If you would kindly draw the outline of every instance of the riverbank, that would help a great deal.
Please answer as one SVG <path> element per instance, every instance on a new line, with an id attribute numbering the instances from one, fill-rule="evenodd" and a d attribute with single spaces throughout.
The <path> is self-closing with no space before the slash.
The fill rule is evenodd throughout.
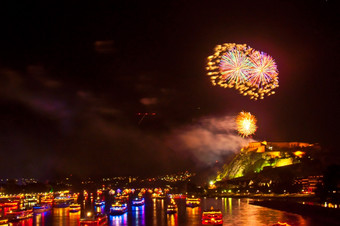
<path id="1" fill-rule="evenodd" d="M 297 193 L 291 194 L 278 194 L 270 193 L 272 194 L 252 193 L 233 193 L 229 194 L 225 194 L 213 195 L 207 197 L 212 197 L 231 198 L 248 198 L 257 200 L 291 200 L 296 202 L 303 201 L 314 202 L 318 202 L 320 201 L 319 197 L 316 196 L 312 194 L 295 194 Z"/>
<path id="2" fill-rule="evenodd" d="M 312 218 L 312 219 L 316 219 L 325 223 L 325 225 L 339 225 L 340 219 L 340 208 L 326 208 L 321 206 L 304 204 L 292 201 L 293 200 L 281 200 L 275 199 L 277 200 L 255 200 L 250 202 L 250 204 L 269 208 L 288 212 L 293 213 Z"/>

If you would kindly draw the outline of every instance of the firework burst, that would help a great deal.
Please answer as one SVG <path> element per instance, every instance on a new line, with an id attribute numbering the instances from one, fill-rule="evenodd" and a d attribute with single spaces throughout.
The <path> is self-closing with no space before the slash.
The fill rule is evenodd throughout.
<path id="1" fill-rule="evenodd" d="M 208 73 L 207 74 L 211 79 L 212 85 L 218 85 L 225 88 L 234 88 L 239 91 L 243 95 L 255 100 L 262 99 L 266 96 L 269 96 L 275 93 L 274 89 L 278 87 L 278 73 L 277 66 L 273 58 L 267 54 L 253 49 L 245 44 L 225 43 L 226 44 L 216 46 L 214 54 L 208 57 L 207 69 Z"/>
<path id="2" fill-rule="evenodd" d="M 242 52 L 238 50 L 233 50 L 226 53 L 226 54 L 221 57 L 220 64 L 219 66 L 222 79 L 231 84 L 239 84 L 247 81 L 247 77 L 251 68 L 251 63 L 246 55 Z"/>
<path id="3" fill-rule="evenodd" d="M 277 81 L 277 78 L 278 72 L 276 64 L 273 58 L 265 53 L 257 51 L 253 51 L 255 52 L 251 55 L 252 66 L 253 64 L 252 71 L 251 69 L 248 78 L 248 80 L 253 86 L 262 87 L 273 82 L 273 81 Z"/>
<path id="4" fill-rule="evenodd" d="M 236 120 L 237 130 L 239 134 L 243 137 L 247 137 L 255 133 L 257 128 L 256 123 L 257 121 L 254 115 L 253 116 L 250 112 L 246 112 L 242 111 L 237 115 Z"/>

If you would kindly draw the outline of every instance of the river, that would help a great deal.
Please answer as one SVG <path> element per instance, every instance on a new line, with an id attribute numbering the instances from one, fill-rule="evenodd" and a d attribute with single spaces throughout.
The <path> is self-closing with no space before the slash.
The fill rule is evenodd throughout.
<path id="1" fill-rule="evenodd" d="M 307 226 L 322 225 L 322 222 L 317 221 L 308 217 L 304 217 L 299 215 L 249 204 L 250 199 L 244 198 L 239 199 L 235 198 L 202 198 L 200 207 L 191 208 L 185 206 L 185 199 L 177 199 L 176 202 L 178 206 L 178 214 L 166 215 L 166 206 L 169 200 L 159 199 L 147 199 L 145 206 L 135 207 L 130 207 L 128 212 L 120 216 L 110 216 L 108 224 L 112 226 L 117 225 L 132 225 L 136 226 L 151 225 L 157 226 L 174 225 L 189 225 L 187 226 L 201 225 L 201 218 L 202 210 L 211 208 L 211 206 L 221 209 L 223 213 L 223 225 L 244 225 L 248 226 L 265 225 L 272 225 L 279 222 L 284 222 L 296 226 L 300 225 Z M 11 226 L 46 225 L 68 226 L 79 225 L 79 220 L 85 213 L 90 206 L 84 203 L 81 212 L 75 213 L 69 212 L 69 208 L 54 208 L 50 211 L 43 213 L 35 214 L 33 219 L 26 220 L 16 223 L 10 223 Z M 97 212 L 104 212 L 105 207 L 99 208 L 95 208 Z"/>

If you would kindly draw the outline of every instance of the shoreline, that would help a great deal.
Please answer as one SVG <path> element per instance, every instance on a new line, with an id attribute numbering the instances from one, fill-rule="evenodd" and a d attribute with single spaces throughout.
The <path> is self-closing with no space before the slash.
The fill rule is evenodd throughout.
<path id="1" fill-rule="evenodd" d="M 327 208 L 315 205 L 302 204 L 302 203 L 295 202 L 291 200 L 271 200 L 265 199 L 267 200 L 254 200 L 248 203 L 250 204 L 278 210 L 287 212 L 301 215 L 306 217 L 310 217 L 310 218 L 319 220 L 328 224 L 335 225 L 339 225 L 340 215 L 340 209 L 336 208 Z"/>
<path id="2" fill-rule="evenodd" d="M 250 194 L 233 194 L 213 196 L 208 196 L 206 197 L 211 197 L 230 198 L 246 198 L 264 200 L 283 200 L 302 201 L 306 201 L 318 203 L 321 203 L 319 197 L 314 196 L 316 195 L 294 194 L 252 194 L 248 193 Z"/>

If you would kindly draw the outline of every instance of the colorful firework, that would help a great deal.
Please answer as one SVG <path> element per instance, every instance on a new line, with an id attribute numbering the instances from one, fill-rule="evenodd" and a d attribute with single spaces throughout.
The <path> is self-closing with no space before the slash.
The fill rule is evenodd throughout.
<path id="1" fill-rule="evenodd" d="M 213 85 L 218 85 L 225 88 L 232 88 L 237 85 L 242 84 L 247 80 L 246 76 L 248 73 L 250 61 L 247 57 L 248 54 L 251 53 L 251 49 L 245 45 L 241 45 L 232 43 L 224 43 L 226 44 L 216 46 L 214 55 L 209 56 L 207 65 L 206 69 L 208 70 L 208 76 L 210 76 Z"/>
<path id="2" fill-rule="evenodd" d="M 253 49 L 245 44 L 241 45 L 232 43 L 224 43 L 226 44 L 216 46 L 214 54 L 208 57 L 208 63 L 206 68 L 211 79 L 213 85 L 218 85 L 225 88 L 234 88 L 245 96 L 249 96 L 250 98 L 255 100 L 264 98 L 264 96 L 269 96 L 276 93 L 272 90 L 278 87 L 278 72 L 276 64 L 273 58 L 267 54 Z"/>
<path id="3" fill-rule="evenodd" d="M 260 87 L 264 87 L 263 86 L 272 82 L 277 79 L 277 77 L 278 73 L 276 64 L 273 58 L 265 53 L 257 51 L 254 51 L 252 55 L 251 54 L 251 59 L 253 67 L 248 77 L 248 81 L 253 85 Z"/>
<path id="4" fill-rule="evenodd" d="M 250 112 L 246 112 L 242 111 L 237 115 L 236 120 L 237 130 L 239 134 L 243 137 L 246 137 L 251 135 L 255 133 L 257 128 L 256 123 L 257 121 L 254 115 L 253 116 Z"/>
<path id="5" fill-rule="evenodd" d="M 242 52 L 238 50 L 231 50 L 222 56 L 221 58 L 219 67 L 222 79 L 226 81 L 227 83 L 236 84 L 242 83 L 247 81 L 247 77 L 251 68 L 251 63 L 246 55 Z"/>

